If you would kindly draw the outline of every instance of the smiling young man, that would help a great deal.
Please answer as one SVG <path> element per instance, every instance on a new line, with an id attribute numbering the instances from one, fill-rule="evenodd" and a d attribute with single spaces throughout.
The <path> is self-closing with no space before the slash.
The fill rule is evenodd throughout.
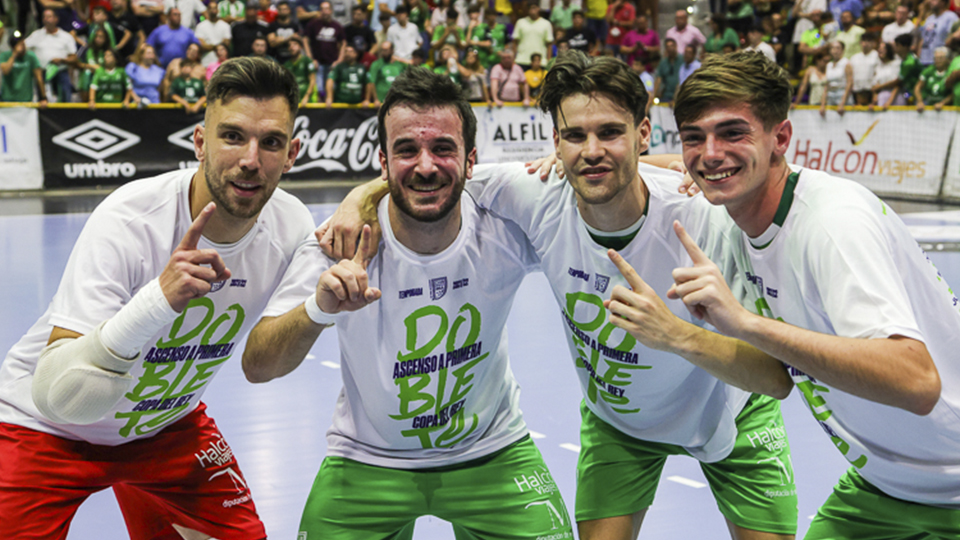
<path id="1" fill-rule="evenodd" d="M 677 193 L 678 174 L 637 162 L 649 143 L 650 123 L 645 117 L 646 91 L 627 65 L 611 58 L 593 60 L 576 51 L 560 56 L 544 81 L 541 108 L 555 119 L 555 147 L 567 173 L 566 181 L 553 174 L 545 184 L 519 164 L 477 167 L 467 189 L 481 206 L 516 223 L 532 242 L 563 313 L 563 325 L 584 396 L 576 511 L 580 537 L 585 540 L 635 540 L 647 509 L 652 504 L 665 460 L 669 455 L 691 455 L 700 461 L 735 539 L 791 538 L 796 529 L 796 496 L 788 444 L 776 400 L 735 388 L 717 379 L 754 391 L 779 396 L 789 388 L 789 377 L 769 358 L 750 346 L 697 327 L 681 302 L 668 307 L 658 298 L 673 282 L 671 270 L 687 263 L 686 251 L 671 230 L 673 220 L 687 220 L 693 229 L 720 231 L 726 217 L 701 198 L 690 199 Z M 703 236 L 700 241 L 718 250 L 721 238 Z M 761 369 L 778 369 L 767 377 L 758 376 Z"/>
<path id="2" fill-rule="evenodd" d="M 515 293 L 525 274 L 537 267 L 536 254 L 515 226 L 478 209 L 472 198 L 460 196 L 475 164 L 476 119 L 458 84 L 424 68 L 409 68 L 396 78 L 379 111 L 380 163 L 390 195 L 380 201 L 378 212 L 384 239 L 378 251 L 368 230 L 356 257 L 338 262 L 321 256 L 318 245 L 291 264 L 296 273 L 314 276 L 315 289 L 302 289 L 306 302 L 282 316 L 265 320 L 251 333 L 251 347 L 264 353 L 245 357 L 244 368 L 249 380 L 264 382 L 294 370 L 321 331 L 336 321 L 344 385 L 327 438 L 328 450 L 306 504 L 300 526 L 301 538 L 345 540 L 377 538 L 410 539 L 417 517 L 432 515 L 451 522 L 458 538 L 493 539 L 573 539 L 572 525 L 560 493 L 530 436 L 519 409 L 519 387 L 509 367 L 505 325 Z"/>
<path id="3" fill-rule="evenodd" d="M 709 59 L 679 90 L 675 111 L 686 167 L 709 201 L 724 206 L 733 222 L 730 248 L 749 294 L 742 306 L 732 297 L 717 269 L 691 244 L 690 251 L 698 265 L 675 272 L 676 286 L 672 292 L 722 332 L 738 338 L 781 360 L 817 421 L 851 465 L 811 523 L 806 539 L 873 539 L 960 538 L 960 365 L 955 354 L 960 346 L 960 303 L 891 208 L 859 184 L 786 163 L 785 155 L 791 143 L 792 129 L 788 116 L 791 88 L 785 71 L 758 54 L 738 53 Z"/>
<path id="4" fill-rule="evenodd" d="M 281 175 L 293 165 L 300 146 L 292 134 L 298 99 L 295 79 L 275 62 L 241 57 L 224 63 L 209 82 L 205 125 L 193 133 L 200 170 L 177 171 L 127 184 L 110 195 L 90 216 L 73 250 L 57 292 L 45 314 L 9 352 L 0 368 L 0 521 L 0 538 L 64 539 L 76 509 L 91 493 L 113 487 L 132 540 L 184 537 L 247 540 L 267 537 L 238 464 L 201 400 L 205 388 L 263 313 L 285 298 L 276 290 L 297 247 L 313 232 L 311 213 L 297 199 L 276 189 Z"/>
<path id="5" fill-rule="evenodd" d="M 670 228 L 673 220 L 686 220 L 708 252 L 722 252 L 722 237 L 710 234 L 724 217 L 700 198 L 690 199 L 676 192 L 678 174 L 637 162 L 649 143 L 650 124 L 645 115 L 647 92 L 630 68 L 615 58 L 591 59 L 573 51 L 558 59 L 544 81 L 539 107 L 554 118 L 554 143 L 567 180 L 552 175 L 545 184 L 518 165 L 479 168 L 467 188 L 482 206 L 517 223 L 533 243 L 563 314 L 563 324 L 583 391 L 581 449 L 578 466 L 576 514 L 580 536 L 586 540 L 634 540 L 653 501 L 663 466 L 669 455 L 689 455 L 699 460 L 734 539 L 792 538 L 796 530 L 797 506 L 789 448 L 776 399 L 734 388 L 720 379 L 750 390 L 777 396 L 790 384 L 786 376 L 769 373 L 758 386 L 755 370 L 770 369 L 771 359 L 747 345 L 699 327 L 681 303 L 666 304 L 659 298 L 673 282 L 671 270 L 687 263 L 687 253 Z M 768 445 L 757 442 L 760 433 L 769 433 Z"/>

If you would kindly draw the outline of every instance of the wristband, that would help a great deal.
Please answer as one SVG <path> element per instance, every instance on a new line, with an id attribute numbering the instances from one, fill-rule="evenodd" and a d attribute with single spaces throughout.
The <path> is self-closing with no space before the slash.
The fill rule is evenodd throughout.
<path id="1" fill-rule="evenodd" d="M 100 340 L 106 348 L 119 356 L 130 359 L 139 354 L 144 345 L 164 327 L 172 322 L 180 315 L 169 304 L 160 286 L 158 278 L 154 278 L 135 294 L 127 304 L 102 326 Z"/>
<path id="2" fill-rule="evenodd" d="M 317 303 L 316 297 L 316 293 L 314 293 L 305 300 L 304 305 L 307 315 L 314 323 L 325 326 L 330 326 L 334 324 L 340 314 L 330 314 L 321 310 Z"/>

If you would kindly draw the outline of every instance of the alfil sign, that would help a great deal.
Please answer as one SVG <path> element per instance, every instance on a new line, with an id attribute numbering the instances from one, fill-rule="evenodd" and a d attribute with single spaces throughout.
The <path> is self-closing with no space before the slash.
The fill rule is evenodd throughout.
<path id="1" fill-rule="evenodd" d="M 137 144 L 141 141 L 139 136 L 97 119 L 93 119 L 52 138 L 52 143 L 97 161 L 90 163 L 64 163 L 64 173 L 69 178 L 100 178 L 131 177 L 136 174 L 135 164 L 127 162 L 108 163 L 103 160 Z"/>

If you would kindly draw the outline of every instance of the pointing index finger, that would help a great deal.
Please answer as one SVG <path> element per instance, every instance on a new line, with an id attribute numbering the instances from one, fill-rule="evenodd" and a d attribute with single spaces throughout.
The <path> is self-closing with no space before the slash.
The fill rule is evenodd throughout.
<path id="1" fill-rule="evenodd" d="M 641 292 L 650 288 L 642 279 L 632 266 L 615 250 L 609 248 L 607 257 L 613 262 L 635 292 Z"/>
<path id="2" fill-rule="evenodd" d="M 204 228 L 216 209 L 216 204 L 210 201 L 201 211 L 191 225 L 178 246 L 177 250 L 196 250 Z"/>
<path id="3" fill-rule="evenodd" d="M 674 221 L 673 226 L 675 233 L 691 258 L 694 265 L 711 264 L 710 260 L 686 231 L 679 221 Z"/>
<path id="4" fill-rule="evenodd" d="M 365 270 L 370 262 L 377 252 L 377 247 L 373 241 L 372 229 L 369 224 L 365 224 L 362 229 L 360 242 L 353 261 L 359 265 Z"/>

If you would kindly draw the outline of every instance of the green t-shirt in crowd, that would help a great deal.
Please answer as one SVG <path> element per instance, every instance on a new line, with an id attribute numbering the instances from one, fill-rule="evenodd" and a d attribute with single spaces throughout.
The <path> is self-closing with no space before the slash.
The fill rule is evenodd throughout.
<path id="1" fill-rule="evenodd" d="M 330 74 L 330 78 L 334 83 L 334 92 L 333 101 L 337 103 L 357 104 L 363 102 L 363 97 L 365 85 L 367 79 L 366 70 L 362 64 L 356 63 L 352 65 L 341 63 L 336 66 Z"/>
<path id="2" fill-rule="evenodd" d="M 462 84 L 462 77 L 460 72 L 450 72 L 447 66 L 443 65 L 444 66 L 438 66 L 433 69 L 434 72 L 442 75 L 446 75 L 450 77 L 452 81 L 459 85 Z"/>
<path id="3" fill-rule="evenodd" d="M 446 25 L 438 25 L 434 30 L 431 40 L 431 45 L 445 35 Z M 448 35 L 444 42 L 435 46 L 438 48 L 446 44 L 457 45 L 458 42 L 453 35 Z M 456 35 L 462 42 L 465 38 L 464 29 L 457 27 L 455 29 Z"/>
<path id="4" fill-rule="evenodd" d="M 725 45 L 732 45 L 735 51 L 740 48 L 740 40 L 736 31 L 733 28 L 727 27 L 721 36 L 714 34 L 711 35 L 707 40 L 704 47 L 706 52 L 711 53 L 720 53 Z"/>
<path id="5" fill-rule="evenodd" d="M 376 94 L 378 100 L 383 101 L 392 84 L 396 77 L 406 69 L 407 64 L 393 60 L 387 64 L 382 58 L 378 58 L 375 62 L 372 63 L 367 77 L 367 82 L 373 84 Z"/>
<path id="6" fill-rule="evenodd" d="M 901 82 L 900 89 L 900 93 L 907 93 L 912 96 L 916 85 L 923 70 L 923 66 L 919 62 L 918 58 L 911 52 L 906 58 L 902 60 L 900 69 L 899 78 Z"/>
<path id="7" fill-rule="evenodd" d="M 956 106 L 960 106 L 960 82 L 957 82 L 953 87 L 952 92 L 954 96 L 952 105 Z M 954 72 L 960 69 L 960 55 L 952 60 L 947 70 L 948 77 Z"/>
<path id="8" fill-rule="evenodd" d="M 506 44 L 506 25 L 498 23 L 491 28 L 487 23 L 482 23 L 475 27 L 472 35 L 470 39 L 477 41 L 491 41 L 491 47 L 488 49 L 484 47 L 477 47 L 478 51 L 478 56 L 482 65 L 489 70 L 494 65 L 500 62 L 499 52 L 502 51 Z"/>
<path id="9" fill-rule="evenodd" d="M 930 65 L 920 74 L 920 80 L 923 81 L 922 94 L 923 101 L 925 105 L 934 105 L 944 100 L 951 93 L 945 84 L 949 71 L 948 69 L 939 73 L 934 65 Z"/>
<path id="10" fill-rule="evenodd" d="M 680 68 L 683 64 L 683 57 L 678 54 L 672 63 L 665 55 L 658 65 L 655 75 L 661 79 L 661 86 L 662 92 L 660 98 L 661 102 L 672 102 L 677 88 L 679 85 L 679 72 Z"/>
<path id="11" fill-rule="evenodd" d="M 300 99 L 302 100 L 309 87 L 311 78 L 312 79 L 316 71 L 316 67 L 312 60 L 301 53 L 297 59 L 290 59 L 282 65 L 293 74 L 298 86 Z"/>
<path id="12" fill-rule="evenodd" d="M 132 89 L 132 85 L 124 69 L 116 67 L 109 71 L 100 65 L 94 74 L 91 82 L 90 89 L 95 92 L 95 101 L 98 103 L 122 103 L 128 89 Z"/>
<path id="13" fill-rule="evenodd" d="M 196 103 L 199 99 L 205 95 L 204 83 L 199 79 L 191 77 L 186 78 L 178 77 L 173 80 L 171 87 L 172 94 L 181 97 L 189 103 Z"/>
<path id="14" fill-rule="evenodd" d="M 8 102 L 32 102 L 34 95 L 34 70 L 40 69 L 39 61 L 36 55 L 31 51 L 26 51 L 24 56 L 14 61 L 12 71 L 8 74 L 2 76 L 2 85 L 0 85 L 0 100 Z M 0 52 L 0 63 L 8 62 L 12 55 L 12 51 Z"/>

